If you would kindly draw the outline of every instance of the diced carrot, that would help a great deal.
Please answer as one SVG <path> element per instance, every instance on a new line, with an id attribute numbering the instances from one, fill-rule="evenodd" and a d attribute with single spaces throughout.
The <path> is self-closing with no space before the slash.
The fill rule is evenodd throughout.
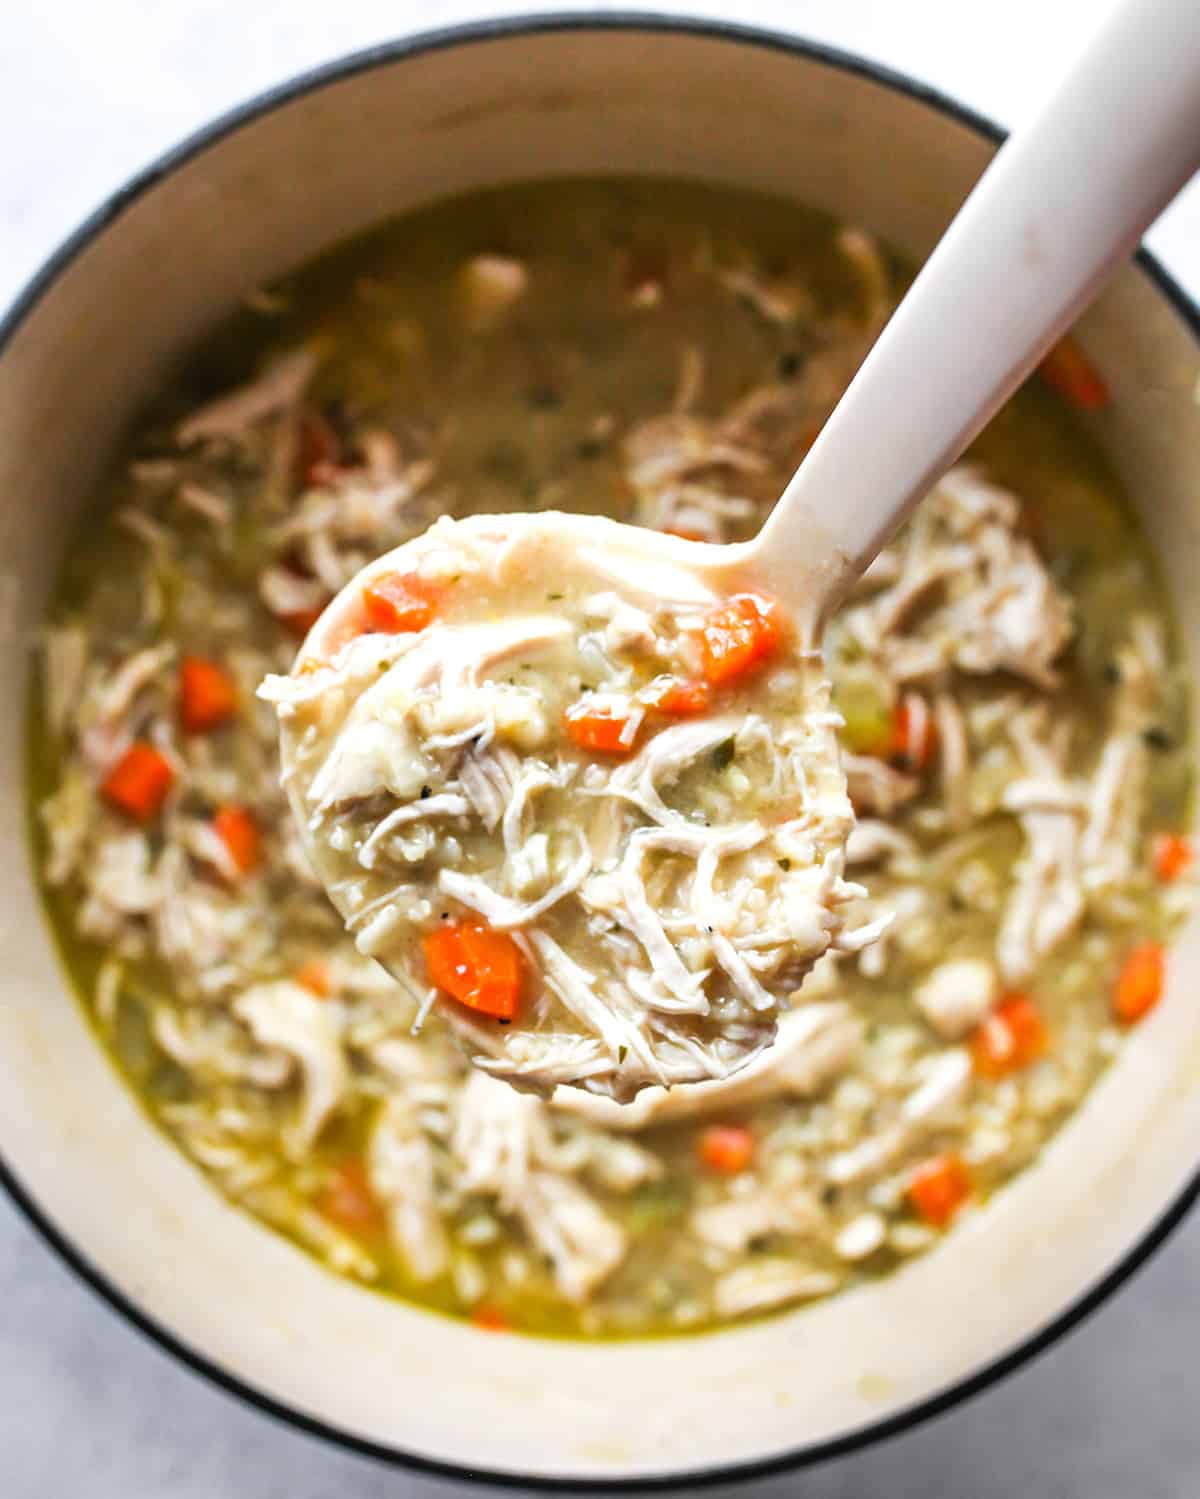
<path id="1" fill-rule="evenodd" d="M 1040 374 L 1045 381 L 1074 407 L 1086 410 L 1101 410 L 1109 404 L 1110 393 L 1103 379 L 1074 339 L 1068 336 L 1059 341 L 1046 356 L 1040 366 Z"/>
<path id="2" fill-rule="evenodd" d="M 944 1229 L 951 1222 L 971 1193 L 971 1178 L 963 1162 L 956 1155 L 943 1155 L 930 1158 L 915 1168 L 908 1180 L 907 1194 L 912 1205 L 919 1216 L 932 1226 Z"/>
<path id="3" fill-rule="evenodd" d="M 985 1076 L 997 1078 L 1027 1067 L 1043 1054 L 1048 1044 L 1048 1034 L 1039 1009 L 1031 998 L 1021 993 L 1014 993 L 1004 997 L 978 1027 L 972 1039 L 972 1052 L 976 1070 Z"/>
<path id="4" fill-rule="evenodd" d="M 508 1332 L 512 1330 L 512 1323 L 504 1312 L 493 1306 L 481 1305 L 472 1310 L 471 1322 L 476 1328 L 490 1332 Z"/>
<path id="5" fill-rule="evenodd" d="M 734 1175 L 741 1173 L 750 1165 L 754 1151 L 754 1136 L 747 1127 L 735 1125 L 714 1125 L 703 1129 L 698 1142 L 698 1154 L 704 1166 L 721 1174 Z"/>
<path id="6" fill-rule="evenodd" d="M 370 1187 L 365 1168 L 361 1159 L 351 1157 L 340 1163 L 316 1201 L 317 1211 L 330 1222 L 343 1229 L 356 1234 L 378 1233 L 383 1228 L 383 1215 Z"/>
<path id="7" fill-rule="evenodd" d="M 135 741 L 109 773 L 102 785 L 103 794 L 112 804 L 140 822 L 149 822 L 158 814 L 174 782 L 175 772 L 166 758 L 148 741 Z"/>
<path id="8" fill-rule="evenodd" d="M 584 697 L 568 708 L 564 715 L 564 726 L 568 735 L 577 747 L 586 751 L 610 755 L 626 755 L 632 752 L 637 740 L 638 718 L 632 707 L 627 710 L 608 704 L 598 706 L 592 698 Z"/>
<path id="9" fill-rule="evenodd" d="M 711 694 L 707 684 L 699 681 L 676 680 L 665 687 L 651 704 L 656 710 L 673 717 L 691 717 L 705 713 L 711 704 Z"/>
<path id="10" fill-rule="evenodd" d="M 321 413 L 309 411 L 301 419 L 297 441 L 296 464 L 297 481 L 308 487 L 328 481 L 337 469 L 342 456 L 342 445 L 337 433 L 329 421 Z"/>
<path id="11" fill-rule="evenodd" d="M 1163 883 L 1175 882 L 1193 865 L 1195 854 L 1193 845 L 1187 837 L 1172 833 L 1160 833 L 1154 840 L 1152 847 L 1152 868 L 1156 879 Z"/>
<path id="12" fill-rule="evenodd" d="M 425 629 L 431 622 L 435 614 L 436 591 L 416 574 L 391 573 L 375 578 L 364 586 L 363 597 L 366 629 L 386 633 L 411 633 Z"/>
<path id="13" fill-rule="evenodd" d="M 441 926 L 425 937 L 423 946 L 430 977 L 433 984 L 467 1007 L 499 1019 L 510 1020 L 515 1015 L 522 987 L 524 963 L 520 949 L 511 936 L 476 920 Z"/>
<path id="14" fill-rule="evenodd" d="M 331 978 L 328 964 L 325 959 L 318 957 L 310 957 L 300 964 L 295 973 L 295 981 L 319 998 L 327 998 L 332 992 Z"/>
<path id="15" fill-rule="evenodd" d="M 324 606 L 309 609 L 292 611 L 279 616 L 281 622 L 295 637 L 302 639 L 306 636 L 317 622 L 324 611 Z"/>
<path id="16" fill-rule="evenodd" d="M 918 771 L 925 769 L 935 755 L 938 739 L 937 724 L 924 699 L 913 693 L 906 693 L 894 708 L 887 757 L 907 769 Z"/>
<path id="17" fill-rule="evenodd" d="M 701 642 L 705 678 L 713 685 L 730 685 L 762 668 L 777 651 L 783 635 L 779 608 L 774 602 L 756 595 L 745 594 L 735 596 L 712 611 L 703 622 Z"/>
<path id="18" fill-rule="evenodd" d="M 243 875 L 252 873 L 261 861 L 261 834 L 253 815 L 243 807 L 230 804 L 220 808 L 214 816 L 213 827 L 225 846 L 237 870 Z"/>
<path id="19" fill-rule="evenodd" d="M 1138 1022 L 1157 1005 L 1162 995 L 1165 972 L 1165 956 L 1163 948 L 1158 943 L 1148 942 L 1138 946 L 1128 954 L 1118 974 L 1113 991 L 1113 1008 L 1118 1020 L 1128 1025 Z"/>
<path id="20" fill-rule="evenodd" d="M 182 726 L 189 733 L 207 732 L 224 724 L 234 715 L 238 702 L 237 686 L 227 671 L 217 663 L 202 657 L 189 656 L 182 659 L 179 671 L 179 709 Z"/>

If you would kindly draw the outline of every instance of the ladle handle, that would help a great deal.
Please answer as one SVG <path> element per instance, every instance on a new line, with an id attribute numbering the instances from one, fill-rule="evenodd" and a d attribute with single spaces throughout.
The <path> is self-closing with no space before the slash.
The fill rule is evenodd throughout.
<path id="1" fill-rule="evenodd" d="M 1127 0 L 1104 26 L 1041 113 L 1004 145 L 971 194 L 873 348 L 751 547 L 755 572 L 786 597 L 788 581 L 813 574 L 813 548 L 822 556 L 817 585 L 826 615 L 913 508 L 1088 303 L 1110 272 L 1133 250 L 1141 234 L 1200 164 L 1200 0 Z"/>

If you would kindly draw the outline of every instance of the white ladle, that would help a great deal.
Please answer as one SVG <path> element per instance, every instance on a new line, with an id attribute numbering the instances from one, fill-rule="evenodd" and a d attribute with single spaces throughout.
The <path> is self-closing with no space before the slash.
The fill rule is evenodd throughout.
<path id="1" fill-rule="evenodd" d="M 537 525 L 558 524 L 567 539 L 619 552 L 621 577 L 640 580 L 652 598 L 664 566 L 686 571 L 722 593 L 758 588 L 784 603 L 795 623 L 801 647 L 819 647 L 825 622 L 855 580 L 920 500 L 1095 295 L 1104 278 L 1130 253 L 1142 232 L 1200 164 L 1200 0 L 1128 0 L 1106 24 L 1041 115 L 1001 149 L 878 340 L 756 539 L 736 546 L 709 546 L 592 518 L 541 515 Z M 371 563 L 325 610 L 301 650 L 301 658 L 332 659 L 339 643 L 359 632 L 363 583 L 377 573 L 405 570 L 405 552 L 416 542 Z M 337 873 L 308 827 L 296 736 L 285 728 L 282 737 L 285 780 L 315 865 L 331 885 Z M 491 531 L 529 529 L 531 516 L 486 518 Z"/>
<path id="2" fill-rule="evenodd" d="M 720 568 L 751 580 L 790 606 L 815 639 L 849 588 L 922 498 L 1070 325 L 1200 163 L 1200 4 L 1195 0 L 1130 0 L 1115 11 L 1035 120 L 1012 136 L 980 180 L 877 341 L 756 538 L 723 550 Z"/>
<path id="3" fill-rule="evenodd" d="M 1090 302 L 1111 272 L 1129 256 L 1144 231 L 1200 165 L 1200 0 L 1126 0 L 1099 32 L 1040 114 L 1003 146 L 936 247 L 754 540 L 717 547 L 625 527 L 630 566 L 641 551 L 650 567 L 666 559 L 689 566 L 722 592 L 756 586 L 787 605 L 804 644 L 819 644 L 825 622 L 853 584 L 918 503 Z M 396 565 L 382 557 L 330 604 L 303 649 L 324 656 L 356 604 L 363 576 Z"/>

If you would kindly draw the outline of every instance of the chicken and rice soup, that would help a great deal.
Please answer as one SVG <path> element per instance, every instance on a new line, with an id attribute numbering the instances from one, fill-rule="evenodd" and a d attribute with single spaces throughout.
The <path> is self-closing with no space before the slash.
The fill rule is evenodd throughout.
<path id="1" fill-rule="evenodd" d="M 480 1069 L 540 1094 L 568 1084 L 627 1103 L 642 1087 L 700 1083 L 729 1075 L 774 1039 L 779 1013 L 826 950 L 861 951 L 881 922 L 846 933 L 841 908 L 865 890 L 842 879 L 845 840 L 853 821 L 821 652 L 805 645 L 777 602 L 749 592 L 723 593 L 692 561 L 694 545 L 603 519 L 551 513 L 438 521 L 423 537 L 386 555 L 350 583 L 307 639 L 291 676 L 270 676 L 260 691 L 280 712 L 285 784 L 316 870 L 364 955 L 378 958 L 422 1004 L 438 1003 Z M 712 758 L 721 745 L 738 761 L 742 780 L 735 789 Z"/>
<path id="2" fill-rule="evenodd" d="M 227 1197 L 345 1275 L 490 1327 L 593 1336 L 682 1332 L 828 1295 L 922 1252 L 1034 1159 L 1162 991 L 1163 947 L 1189 894 L 1188 683 L 1158 574 L 1122 494 L 1071 406 L 1103 410 L 1107 392 L 1073 344 L 1062 345 L 927 500 L 832 624 L 826 647 L 852 808 L 843 932 L 880 932 L 876 941 L 822 956 L 782 1017 L 776 1042 L 729 1078 L 643 1091 L 630 1104 L 565 1086 L 544 1101 L 470 1066 L 418 954 L 402 986 L 348 935 L 311 869 L 280 786 L 275 713 L 255 695 L 265 676 L 286 673 L 319 611 L 365 564 L 446 516 L 568 509 L 717 541 L 753 535 L 904 288 L 904 269 L 867 236 L 781 202 L 678 183 L 589 181 L 504 189 L 427 209 L 251 296 L 141 423 L 68 556 L 47 625 L 30 729 L 37 857 L 51 920 L 95 1028 L 152 1117 Z M 426 882 L 490 823 L 518 852 L 504 900 L 535 906 L 576 863 L 600 893 L 573 906 L 613 965 L 627 952 L 630 990 L 653 983 L 646 934 L 603 907 L 611 813 L 566 830 L 553 820 L 560 764 L 498 734 L 437 760 L 439 811 L 392 827 L 385 878 Z M 693 811 L 697 846 L 725 816 L 753 820 L 773 735 L 700 732 L 723 708 L 672 721 L 653 698 L 657 663 L 627 664 L 616 638 L 635 627 L 621 582 L 576 637 L 581 691 L 622 693 L 645 717 L 644 742 L 604 761 L 603 778 L 625 775 L 642 804 Z M 689 848 L 648 867 L 646 910 L 688 972 L 711 967 L 671 896 Z M 713 967 L 754 987 L 771 984 L 772 952 L 750 921 Z M 626 773 L 669 734 L 693 735 L 663 777 Z M 473 935 L 463 950 L 492 994 L 505 965 Z M 786 888 L 790 855 L 775 839 L 759 896 Z M 522 943 L 555 945 L 551 907 L 516 926 Z M 446 920 L 475 909 L 486 937 L 511 909 L 455 899 Z M 596 773 L 579 745 L 572 776 Z"/>

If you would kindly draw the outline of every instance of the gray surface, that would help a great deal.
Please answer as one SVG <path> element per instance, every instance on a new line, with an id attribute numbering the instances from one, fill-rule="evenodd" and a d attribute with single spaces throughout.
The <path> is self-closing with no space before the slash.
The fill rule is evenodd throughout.
<path id="1" fill-rule="evenodd" d="M 427 27 L 473 14 L 536 8 L 537 0 L 415 5 L 411 0 L 168 0 L 45 0 L 34 6 L 8 5 L 0 37 L 0 125 L 10 148 L 0 155 L 0 305 L 6 301 L 52 247 L 92 206 L 159 150 L 238 100 L 306 66 L 415 26 Z M 445 1494 L 449 1486 L 390 1471 L 283 1428 L 181 1368 L 106 1308 L 55 1259 L 12 1207 L 0 1199 L 0 1499 L 377 1499 L 381 1496 Z M 1200 1422 L 1192 1376 L 1194 1309 L 1200 1301 L 1200 1218 L 1183 1228 L 1136 1281 L 1065 1343 L 982 1397 L 913 1433 L 861 1455 L 756 1486 L 756 1496 L 813 1495 L 820 1499 L 1192 1499 L 1200 1490 Z M 1029 111 L 1079 37 L 1107 6 L 1094 0 L 1018 0 L 987 8 L 949 0 L 696 0 L 689 6 L 641 0 L 648 8 L 702 11 L 793 28 L 910 70 L 1011 124 Z M 1200 291 L 1200 194 L 1195 189 L 1151 238 L 1177 275 Z"/>

